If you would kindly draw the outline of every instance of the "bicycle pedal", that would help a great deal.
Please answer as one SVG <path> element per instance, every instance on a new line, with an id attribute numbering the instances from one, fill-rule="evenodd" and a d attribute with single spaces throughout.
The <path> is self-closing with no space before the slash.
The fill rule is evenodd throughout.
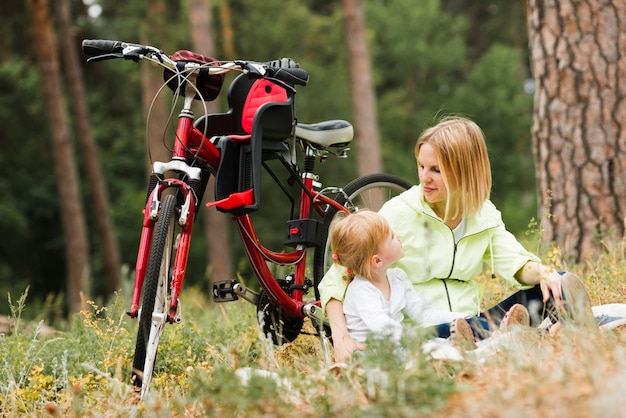
<path id="1" fill-rule="evenodd" d="M 219 303 L 224 302 L 228 302 L 238 300 L 238 296 L 234 293 L 233 288 L 239 282 L 232 280 L 228 280 L 218 281 L 214 282 L 212 288 L 213 298 L 214 302 L 218 302 Z"/>

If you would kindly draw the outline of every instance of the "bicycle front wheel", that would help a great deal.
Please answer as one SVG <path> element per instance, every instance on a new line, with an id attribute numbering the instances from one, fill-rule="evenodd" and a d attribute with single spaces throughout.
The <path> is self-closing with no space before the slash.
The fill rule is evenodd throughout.
<path id="1" fill-rule="evenodd" d="M 141 397 L 145 395 L 149 389 L 156 359 L 158 344 L 167 318 L 169 305 L 168 300 L 171 268 L 175 259 L 177 227 L 176 216 L 176 198 L 172 194 L 164 197 L 158 220 L 156 224 L 149 257 L 148 266 L 144 283 L 142 304 L 139 319 L 135 351 L 133 361 L 132 382 L 137 387 L 141 387 Z"/>
<path id="2" fill-rule="evenodd" d="M 405 191 L 412 187 L 411 183 L 397 176 L 381 173 L 358 177 L 343 188 L 342 192 L 334 200 L 352 213 L 364 209 L 378 211 L 385 202 Z M 329 227 L 338 210 L 333 207 L 329 207 L 325 214 L 321 233 L 324 245 L 316 248 L 314 256 L 314 280 L 315 296 L 319 301 L 319 294 L 318 287 L 319 283 L 333 262 L 328 234 Z"/>

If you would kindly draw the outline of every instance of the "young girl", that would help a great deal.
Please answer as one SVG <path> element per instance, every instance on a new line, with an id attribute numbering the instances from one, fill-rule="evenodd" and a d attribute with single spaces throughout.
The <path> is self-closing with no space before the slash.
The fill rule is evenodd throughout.
<path id="1" fill-rule="evenodd" d="M 402 323 L 405 313 L 418 324 L 431 324 L 449 323 L 468 315 L 446 311 L 436 308 L 414 290 L 403 270 L 388 267 L 403 256 L 401 238 L 392 231 L 387 220 L 379 212 L 363 211 L 333 221 L 330 231 L 330 240 L 335 262 L 347 268 L 346 278 L 349 282 L 343 304 L 343 311 L 350 336 L 360 342 L 364 342 L 368 334 L 372 333 L 389 335 L 394 341 L 399 341 L 402 331 Z M 462 337 L 474 340 L 466 322 L 458 328 L 465 326 L 462 333 Z"/>

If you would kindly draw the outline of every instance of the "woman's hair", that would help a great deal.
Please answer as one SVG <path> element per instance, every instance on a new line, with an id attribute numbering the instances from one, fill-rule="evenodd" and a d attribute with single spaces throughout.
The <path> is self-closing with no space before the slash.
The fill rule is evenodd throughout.
<path id="1" fill-rule="evenodd" d="M 431 145 L 438 159 L 443 180 L 448 192 L 444 217 L 444 221 L 479 212 L 485 200 L 489 198 L 492 182 L 491 169 L 483 132 L 477 124 L 470 120 L 460 117 L 446 117 L 434 126 L 425 130 L 417 141 L 415 149 L 415 157 L 418 158 L 421 145 L 427 143 Z"/>
<path id="2" fill-rule="evenodd" d="M 334 261 L 348 269 L 347 280 L 351 281 L 355 274 L 369 279 L 370 275 L 371 259 L 378 252 L 380 244 L 391 234 L 391 227 L 385 218 L 377 212 L 365 210 L 348 215 L 338 215 L 330 225 L 330 240 Z"/>

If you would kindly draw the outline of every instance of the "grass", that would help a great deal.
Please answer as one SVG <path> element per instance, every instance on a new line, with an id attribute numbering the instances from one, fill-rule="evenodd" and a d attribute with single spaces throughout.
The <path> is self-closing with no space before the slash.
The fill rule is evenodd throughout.
<path id="1" fill-rule="evenodd" d="M 554 338 L 528 330 L 516 334 L 514 342 L 484 362 L 467 360 L 455 362 L 436 360 L 416 349 L 426 338 L 419 332 L 407 332 L 400 349 L 384 342 L 371 342 L 359 362 L 339 371 L 329 371 L 324 363 L 320 344 L 315 337 L 303 335 L 290 344 L 276 347 L 261 335 L 256 324 L 255 308 L 244 302 L 208 306 L 207 293 L 199 289 L 186 289 L 181 298 L 184 308 L 183 324 L 167 326 L 162 339 L 151 394 L 141 403 L 129 383 L 136 324 L 124 314 L 128 302 L 121 294 L 104 307 L 91 302 L 65 330 L 43 336 L 43 324 L 29 324 L 20 317 L 27 303 L 27 291 L 16 301 L 9 299 L 12 335 L 0 337 L 0 415 L 5 416 L 104 416 L 109 417 L 234 416 L 257 417 L 316 416 L 369 417 L 388 416 L 481 417 L 524 416 L 623 416 L 621 396 L 626 392 L 626 333 L 591 331 L 570 327 Z M 626 280 L 625 241 L 605 246 L 605 251 L 585 264 L 568 268 L 584 278 L 594 305 L 626 302 Z M 486 305 L 507 293 L 498 280 L 485 279 Z M 238 373 L 248 373 L 245 385 Z M 556 253 L 547 252 L 546 258 L 557 257 Z"/>

